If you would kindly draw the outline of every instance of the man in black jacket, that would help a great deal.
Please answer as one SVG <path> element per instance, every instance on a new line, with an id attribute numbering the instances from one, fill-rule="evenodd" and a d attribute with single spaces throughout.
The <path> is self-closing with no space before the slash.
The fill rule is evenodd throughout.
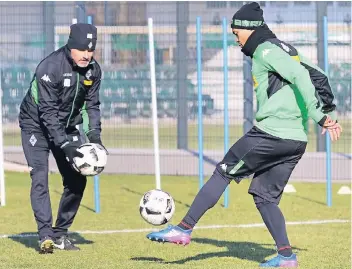
<path id="1" fill-rule="evenodd" d="M 78 210 L 86 184 L 86 177 L 80 174 L 74 164 L 73 158 L 84 156 L 76 150 L 81 144 L 79 129 L 75 127 L 83 122 L 83 129 L 90 142 L 102 145 L 100 136 L 101 130 L 99 92 L 101 77 L 101 70 L 99 65 L 93 58 L 97 37 L 97 29 L 91 24 L 73 24 L 71 30 L 67 45 L 55 51 L 40 62 L 36 70 L 28 91 L 21 104 L 19 118 L 23 150 L 29 166 L 32 181 L 31 192 L 31 203 L 38 229 L 40 253 L 52 253 L 54 247 L 67 250 L 80 250 L 67 238 L 67 232 L 73 221 Z M 48 185 L 48 162 L 49 152 L 51 150 L 63 179 L 64 191 L 61 198 L 55 227 L 52 227 L 52 213 Z"/>

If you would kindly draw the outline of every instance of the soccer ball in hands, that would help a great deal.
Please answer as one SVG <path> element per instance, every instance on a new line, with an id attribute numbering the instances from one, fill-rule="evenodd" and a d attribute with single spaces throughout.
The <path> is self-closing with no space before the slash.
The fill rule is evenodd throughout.
<path id="1" fill-rule="evenodd" d="M 166 224 L 170 220 L 173 215 L 175 211 L 175 204 L 173 199 L 170 194 L 161 190 L 155 189 L 149 191 L 144 194 L 140 201 L 140 214 L 145 221 L 151 224 L 156 226 Z"/>
<path id="2" fill-rule="evenodd" d="M 107 154 L 104 148 L 98 144 L 90 143 L 86 143 L 78 147 L 77 151 L 81 152 L 84 156 L 82 158 L 76 157 L 73 160 L 75 165 L 82 175 L 87 176 L 93 176 L 98 174 L 102 172 L 104 169 L 107 162 Z"/>

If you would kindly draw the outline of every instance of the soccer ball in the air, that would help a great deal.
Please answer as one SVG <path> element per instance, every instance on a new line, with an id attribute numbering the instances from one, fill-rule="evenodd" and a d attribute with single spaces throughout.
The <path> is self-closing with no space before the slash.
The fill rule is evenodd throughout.
<path id="1" fill-rule="evenodd" d="M 170 220 L 173 215 L 175 211 L 175 204 L 173 199 L 170 194 L 161 190 L 155 189 L 149 191 L 144 194 L 140 201 L 140 213 L 143 219 L 150 224 L 158 226 L 165 224 Z"/>
<path id="2" fill-rule="evenodd" d="M 98 174 L 102 172 L 104 169 L 107 162 L 107 154 L 104 148 L 98 144 L 90 143 L 86 143 L 78 147 L 77 151 L 81 152 L 84 156 L 82 158 L 76 157 L 73 160 L 75 165 L 83 176 L 93 176 Z"/>

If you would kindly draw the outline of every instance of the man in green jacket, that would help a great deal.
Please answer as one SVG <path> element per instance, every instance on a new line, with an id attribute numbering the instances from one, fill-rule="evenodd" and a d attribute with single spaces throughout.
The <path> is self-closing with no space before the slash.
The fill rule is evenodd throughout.
<path id="1" fill-rule="evenodd" d="M 298 267 L 297 256 L 292 253 L 292 249 L 288 239 L 284 217 L 278 206 L 284 189 L 294 168 L 304 153 L 307 145 L 307 122 L 309 117 L 323 128 L 323 135 L 327 130 L 332 141 L 338 140 L 343 129 L 336 120 L 334 98 L 327 77 L 321 69 L 311 63 L 292 46 L 280 40 L 273 34 L 265 23 L 262 10 L 258 4 L 254 2 L 244 5 L 233 17 L 231 28 L 244 54 L 252 58 L 252 72 L 254 84 L 254 88 L 259 106 L 256 115 L 256 125 L 233 145 L 220 163 L 218 163 L 212 176 L 198 193 L 187 214 L 177 226 L 170 226 L 166 229 L 148 234 L 147 238 L 153 241 L 168 242 L 187 245 L 191 239 L 191 232 L 204 213 L 215 205 L 230 182 L 234 179 L 238 184 L 242 178 L 254 175 L 248 191 L 253 197 L 255 204 L 275 242 L 278 250 L 278 255 L 272 259 L 259 265 L 263 267 L 276 267 L 287 268 Z"/>

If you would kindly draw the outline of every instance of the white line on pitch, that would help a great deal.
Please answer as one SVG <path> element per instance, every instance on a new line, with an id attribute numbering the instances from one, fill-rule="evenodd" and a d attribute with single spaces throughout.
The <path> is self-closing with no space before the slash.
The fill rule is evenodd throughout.
<path id="1" fill-rule="evenodd" d="M 145 228 L 147 229 L 131 229 L 113 230 L 109 230 L 93 231 L 89 230 L 69 232 L 75 234 L 104 234 L 127 233 L 141 233 L 148 232 L 157 231 L 158 229 Z M 211 229 L 234 228 L 250 228 L 265 227 L 264 223 L 254 223 L 250 224 L 246 224 L 224 225 L 216 225 L 198 226 L 193 229 Z M 315 225 L 324 224 L 345 223 L 349 223 L 352 221 L 348 220 L 337 219 L 333 220 L 320 220 L 304 221 L 290 222 L 286 222 L 286 225 L 298 226 L 299 225 Z M 37 233 L 23 233 L 25 234 L 1 235 L 0 234 L 0 238 L 16 238 L 33 237 L 37 237 Z"/>

